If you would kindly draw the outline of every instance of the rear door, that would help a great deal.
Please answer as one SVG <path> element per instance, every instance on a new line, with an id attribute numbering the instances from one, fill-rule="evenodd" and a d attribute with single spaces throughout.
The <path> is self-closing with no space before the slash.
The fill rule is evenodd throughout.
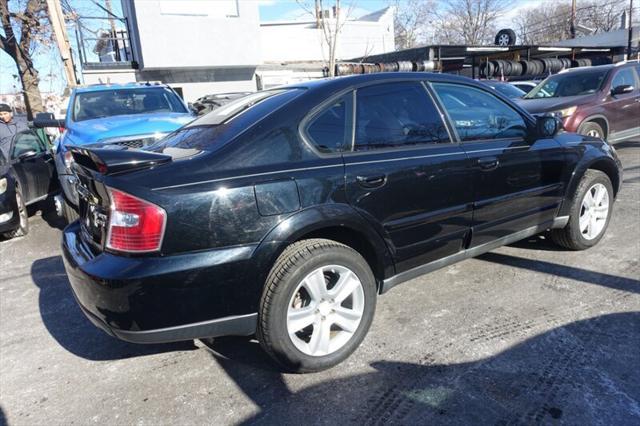
<path id="1" fill-rule="evenodd" d="M 433 83 L 433 87 L 449 117 L 460 141 L 472 164 L 472 181 L 474 197 L 473 232 L 470 246 L 474 247 L 522 230 L 549 222 L 555 217 L 563 194 L 563 180 L 564 150 L 554 139 L 532 139 L 533 129 L 519 112 L 490 92 L 470 85 L 447 83 Z"/>
<path id="2" fill-rule="evenodd" d="M 416 81 L 371 84 L 355 91 L 355 127 L 353 145 L 344 155 L 347 200 L 352 206 L 379 229 L 392 251 L 398 273 L 460 251 L 470 225 L 472 194 L 468 159 L 459 144 L 453 142 L 440 112 L 435 105 L 424 84 Z"/>

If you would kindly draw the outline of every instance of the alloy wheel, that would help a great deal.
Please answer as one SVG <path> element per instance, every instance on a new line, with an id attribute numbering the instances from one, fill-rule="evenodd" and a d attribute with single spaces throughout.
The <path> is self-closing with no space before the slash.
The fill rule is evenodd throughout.
<path id="1" fill-rule="evenodd" d="M 338 265 L 328 265 L 315 269 L 303 279 L 294 292 L 288 305 L 287 318 L 287 331 L 291 340 L 298 350 L 309 356 L 324 356 L 335 352 L 347 344 L 359 327 L 364 312 L 365 300 L 363 285 L 355 273 L 348 268 Z"/>
<path id="2" fill-rule="evenodd" d="M 600 132 L 599 131 L 595 129 L 592 129 L 586 132 L 587 137 L 588 136 L 597 138 L 601 138 Z"/>
<path id="3" fill-rule="evenodd" d="M 579 220 L 579 227 L 583 238 L 590 240 L 594 239 L 600 235 L 606 224 L 609 211 L 609 195 L 606 187 L 600 183 L 596 183 L 586 192 L 581 205 Z"/>
<path id="4" fill-rule="evenodd" d="M 510 38 L 508 34 L 503 34 L 499 36 L 498 41 L 498 45 L 501 46 L 508 46 L 509 44 Z"/>

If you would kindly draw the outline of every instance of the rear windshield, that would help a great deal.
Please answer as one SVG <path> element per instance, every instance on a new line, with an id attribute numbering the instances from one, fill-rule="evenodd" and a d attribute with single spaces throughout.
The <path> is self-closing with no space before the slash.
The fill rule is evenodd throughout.
<path id="1" fill-rule="evenodd" d="M 212 151 L 216 150 L 231 138 L 282 106 L 300 94 L 302 90 L 293 88 L 262 91 L 245 96 L 216 109 L 168 135 L 145 149 L 171 155 L 174 159 L 187 156 L 192 156 L 202 151 Z"/>
<path id="2" fill-rule="evenodd" d="M 599 70 L 577 71 L 554 75 L 550 76 L 529 92 L 524 98 L 528 99 L 575 96 L 591 94 L 597 92 L 602 86 L 606 78 L 609 69 L 601 69 Z"/>
<path id="3" fill-rule="evenodd" d="M 151 88 L 140 88 L 105 90 L 80 93 L 76 94 L 73 107 L 73 119 L 75 122 L 121 115 L 169 112 L 184 113 L 188 112 L 178 96 L 171 90 L 165 87 L 153 87 Z"/>

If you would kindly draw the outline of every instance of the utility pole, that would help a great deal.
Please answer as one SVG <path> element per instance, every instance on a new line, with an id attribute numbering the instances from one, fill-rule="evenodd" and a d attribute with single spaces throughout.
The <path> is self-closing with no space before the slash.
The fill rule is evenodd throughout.
<path id="1" fill-rule="evenodd" d="M 59 0 L 48 0 L 46 1 L 53 32 L 59 49 L 65 72 L 67 82 L 69 89 L 77 86 L 74 68 L 72 55 L 61 6 Z"/>
<path id="2" fill-rule="evenodd" d="M 632 52 L 633 20 L 633 0 L 630 0 L 629 14 L 628 23 L 628 34 L 627 55 L 627 59 L 631 59 Z"/>
<path id="3" fill-rule="evenodd" d="M 570 27 L 570 34 L 572 39 L 575 39 L 576 35 L 575 18 L 576 20 L 576 0 L 572 0 L 571 16 Z"/>

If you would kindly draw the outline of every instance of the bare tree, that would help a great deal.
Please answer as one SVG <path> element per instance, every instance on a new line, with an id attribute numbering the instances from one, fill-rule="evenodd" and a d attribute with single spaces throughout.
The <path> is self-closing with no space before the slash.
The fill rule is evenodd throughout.
<path id="1" fill-rule="evenodd" d="M 18 74 L 22 84 L 24 98 L 28 119 L 33 119 L 34 113 L 43 111 L 43 105 L 39 87 L 39 75 L 33 63 L 33 55 L 37 45 L 50 44 L 51 40 L 51 35 L 48 23 L 46 4 L 44 0 L 29 0 L 18 4 L 19 11 L 15 12 L 9 10 L 8 0 L 0 0 L 0 20 L 2 24 L 4 35 L 0 34 L 0 48 L 8 54 L 15 62 L 18 70 Z"/>
<path id="2" fill-rule="evenodd" d="M 571 7 L 571 3 L 549 3 L 535 8 L 526 10 L 520 13 L 514 20 L 516 33 L 522 44 L 543 44 L 565 39 L 570 37 L 570 27 Z"/>
<path id="3" fill-rule="evenodd" d="M 336 54 L 341 31 L 344 25 L 349 18 L 355 6 L 355 2 L 350 2 L 346 11 L 342 11 L 341 0 L 326 1 L 320 0 L 315 0 L 313 8 L 304 0 L 296 0 L 299 6 L 315 17 L 316 24 L 321 31 L 322 36 L 321 43 L 324 56 L 325 46 L 327 53 L 327 66 L 331 77 L 335 76 Z"/>
<path id="4" fill-rule="evenodd" d="M 549 1 L 534 8 L 523 11 L 514 20 L 517 34 L 524 44 L 538 44 L 551 43 L 571 37 L 570 29 L 571 5 L 570 0 L 566 0 L 561 2 Z M 578 2 L 576 10 L 576 22 L 578 29 L 578 35 L 586 33 L 596 33 L 610 31 L 618 27 L 621 15 L 628 3 L 626 0 L 585 0 Z"/>
<path id="5" fill-rule="evenodd" d="M 429 34 L 432 30 L 433 22 L 436 18 L 436 5 L 434 0 L 396 0 L 390 3 L 395 9 L 394 21 L 395 37 L 395 45 L 396 49 L 406 49 L 430 42 Z"/>
<path id="6" fill-rule="evenodd" d="M 495 24 L 510 3 L 510 0 L 450 0 L 443 9 L 437 12 L 438 19 L 436 23 L 436 41 L 443 43 L 457 43 L 474 45 L 488 43 L 492 43 L 496 30 Z"/>

